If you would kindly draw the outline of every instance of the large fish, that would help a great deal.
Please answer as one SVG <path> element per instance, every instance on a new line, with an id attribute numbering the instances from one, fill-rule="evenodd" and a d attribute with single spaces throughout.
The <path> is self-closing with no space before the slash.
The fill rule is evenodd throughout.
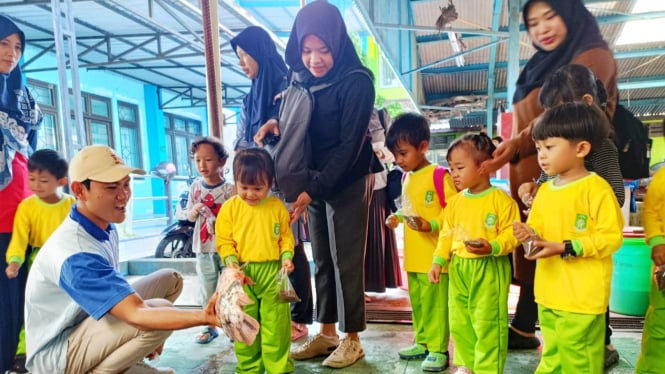
<path id="1" fill-rule="evenodd" d="M 245 292 L 243 288 L 243 284 L 253 284 L 253 282 L 243 273 L 241 269 L 230 267 L 225 267 L 219 279 L 217 287 L 218 295 L 216 306 L 216 312 L 223 330 L 229 338 L 236 342 L 240 342 L 250 345 L 253 343 L 259 330 L 260 326 L 258 321 L 243 311 L 243 306 L 254 303 Z"/>

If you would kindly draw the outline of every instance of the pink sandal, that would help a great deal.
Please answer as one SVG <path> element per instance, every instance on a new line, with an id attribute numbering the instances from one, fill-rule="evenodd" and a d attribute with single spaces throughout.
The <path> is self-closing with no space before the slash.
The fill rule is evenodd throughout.
<path id="1" fill-rule="evenodd" d="M 303 337 L 308 335 L 308 329 L 307 325 L 299 323 L 293 322 L 292 320 L 291 325 L 291 341 L 295 341 Z"/>

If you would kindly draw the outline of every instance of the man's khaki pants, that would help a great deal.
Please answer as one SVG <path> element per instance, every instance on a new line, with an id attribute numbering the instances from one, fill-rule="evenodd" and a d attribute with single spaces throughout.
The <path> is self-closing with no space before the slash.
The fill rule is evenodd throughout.
<path id="1" fill-rule="evenodd" d="M 68 340 L 66 374 L 95 373 L 119 373 L 126 370 L 152 352 L 168 338 L 172 332 L 163 330 L 147 331 L 140 330 L 118 319 L 108 313 L 98 321 L 89 316 L 72 332 Z M 171 306 L 181 292 L 183 287 L 182 276 L 176 271 L 172 269 L 161 269 L 136 281 L 132 285 L 135 290 L 144 300 L 145 304 L 151 307 L 160 307 Z"/>

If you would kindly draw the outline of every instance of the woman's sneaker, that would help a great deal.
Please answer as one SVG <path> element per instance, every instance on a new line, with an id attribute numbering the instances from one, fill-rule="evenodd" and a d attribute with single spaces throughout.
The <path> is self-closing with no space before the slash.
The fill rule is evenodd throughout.
<path id="1" fill-rule="evenodd" d="M 421 366 L 421 370 L 429 372 L 439 372 L 443 371 L 449 367 L 449 360 L 448 353 L 444 353 L 430 352 L 422 363 Z"/>
<path id="2" fill-rule="evenodd" d="M 353 364 L 364 357 L 364 352 L 359 340 L 352 339 L 347 337 L 340 342 L 340 344 L 334 352 L 323 361 L 322 365 L 327 367 L 338 368 L 344 368 Z"/>
<path id="3" fill-rule="evenodd" d="M 326 336 L 321 334 L 318 334 L 311 338 L 301 345 L 291 351 L 290 357 L 295 360 L 305 360 L 320 356 L 326 356 L 332 353 L 339 345 L 339 339 L 337 336 L 333 337 Z"/>
<path id="4" fill-rule="evenodd" d="M 399 358 L 408 360 L 415 359 L 419 359 L 424 358 L 428 356 L 428 352 L 427 348 L 423 345 L 418 343 L 416 343 L 409 347 L 398 350 Z"/>

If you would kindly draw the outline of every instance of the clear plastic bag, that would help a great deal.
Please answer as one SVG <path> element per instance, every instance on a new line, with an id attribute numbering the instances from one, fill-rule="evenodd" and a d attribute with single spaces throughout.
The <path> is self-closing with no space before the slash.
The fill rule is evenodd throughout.
<path id="1" fill-rule="evenodd" d="M 298 296 L 295 290 L 288 277 L 287 271 L 283 268 L 281 268 L 276 277 L 276 282 L 278 287 L 279 295 L 279 300 L 285 303 L 296 302 L 300 302 L 301 300 Z"/>

